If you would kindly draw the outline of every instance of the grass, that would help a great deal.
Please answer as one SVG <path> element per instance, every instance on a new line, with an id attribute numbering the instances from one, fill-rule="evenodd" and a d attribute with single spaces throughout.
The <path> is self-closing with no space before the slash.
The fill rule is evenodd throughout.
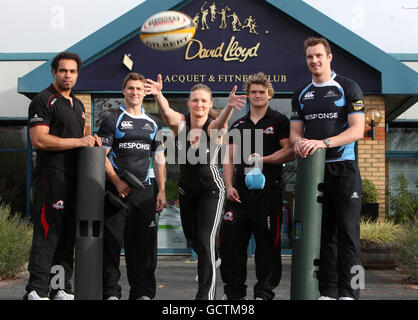
<path id="1" fill-rule="evenodd" d="M 400 258 L 400 262 L 418 281 L 418 219 L 416 219 L 405 225 L 406 232 L 404 240 L 401 244 L 399 248 Z"/>
<path id="2" fill-rule="evenodd" d="M 19 214 L 12 215 L 11 212 L 10 206 L 6 204 L 1 204 L 0 207 L 0 279 L 14 276 L 23 270 L 28 259 L 32 238 L 32 227 L 28 222 L 21 220 Z"/>
<path id="3" fill-rule="evenodd" d="M 400 246 L 404 241 L 406 231 L 404 225 L 396 224 L 392 221 L 380 221 L 362 220 L 360 224 L 360 237 L 363 243 L 366 244 L 370 243 L 375 245 L 384 247 L 389 246 Z"/>

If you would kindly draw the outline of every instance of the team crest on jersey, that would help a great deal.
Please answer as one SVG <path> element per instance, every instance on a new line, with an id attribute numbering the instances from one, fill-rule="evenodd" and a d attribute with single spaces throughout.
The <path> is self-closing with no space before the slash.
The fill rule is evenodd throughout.
<path id="1" fill-rule="evenodd" d="M 234 219 L 234 215 L 232 211 L 228 211 L 227 213 L 226 211 L 223 217 L 224 220 L 227 221 L 231 221 L 231 223 Z"/>
<path id="2" fill-rule="evenodd" d="M 60 200 L 58 201 L 52 205 L 52 207 L 58 210 L 60 210 L 64 209 L 64 201 L 62 200 Z"/>
<path id="3" fill-rule="evenodd" d="M 271 126 L 269 127 L 264 130 L 263 131 L 264 134 L 274 134 L 274 127 Z"/>
<path id="4" fill-rule="evenodd" d="M 147 122 L 143 127 L 142 129 L 145 130 L 154 131 L 154 129 L 151 125 L 151 124 Z"/>
<path id="5" fill-rule="evenodd" d="M 364 107 L 364 101 L 362 100 L 357 100 L 356 102 L 352 103 L 353 109 L 357 111 L 359 111 L 363 109 Z"/>
<path id="6" fill-rule="evenodd" d="M 331 98 L 336 97 L 338 96 L 335 91 L 331 90 L 330 89 L 324 97 L 325 98 Z"/>

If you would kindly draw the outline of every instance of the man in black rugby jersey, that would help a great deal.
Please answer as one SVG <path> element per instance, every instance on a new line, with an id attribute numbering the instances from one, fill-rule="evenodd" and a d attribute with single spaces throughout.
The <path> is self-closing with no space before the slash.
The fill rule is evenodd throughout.
<path id="1" fill-rule="evenodd" d="M 364 100 L 362 92 L 356 82 L 336 74 L 331 68 L 332 55 L 330 45 L 326 39 L 309 37 L 305 42 L 305 52 L 307 65 L 312 74 L 312 81 L 306 84 L 294 93 L 292 101 L 291 131 L 290 138 L 296 154 L 303 158 L 312 154 L 319 148 L 326 148 L 325 183 L 322 223 L 319 282 L 320 299 L 359 299 L 359 289 L 352 289 L 351 280 L 353 276 L 351 272 L 353 266 L 360 265 L 360 235 L 361 179 L 356 159 L 355 148 L 355 142 L 363 137 L 365 121 L 364 112 Z"/>
<path id="2" fill-rule="evenodd" d="M 125 253 L 128 279 L 130 287 L 129 299 L 149 300 L 155 298 L 156 288 L 155 271 L 157 260 L 157 233 L 156 212 L 162 210 L 166 205 L 165 188 L 165 182 L 166 176 L 164 150 L 159 147 L 161 143 L 156 139 L 157 133 L 161 126 L 160 121 L 155 117 L 146 113 L 142 106 L 143 99 L 146 94 L 144 86 L 146 81 L 142 75 L 137 73 L 129 73 L 123 83 L 124 102 L 119 109 L 108 115 L 101 124 L 98 133 L 107 152 L 106 167 L 106 189 L 120 196 L 129 207 L 127 215 L 120 213 L 119 209 L 107 201 L 105 205 L 105 220 L 103 270 L 103 299 L 116 300 L 121 299 L 121 288 L 118 283 L 121 274 L 119 269 L 121 248 L 125 248 Z M 141 191 L 135 190 L 117 174 L 119 169 L 124 169 L 135 175 L 144 185 L 145 189 Z M 152 163 L 159 192 L 155 198 L 151 181 L 151 166 L 150 157 L 152 157 Z"/>
<path id="3" fill-rule="evenodd" d="M 254 287 L 254 299 L 269 300 L 275 298 L 273 290 L 280 282 L 282 271 L 280 233 L 282 198 L 282 164 L 294 160 L 294 155 L 289 139 L 289 119 L 284 115 L 269 108 L 269 103 L 274 94 L 273 86 L 263 72 L 250 77 L 244 87 L 250 103 L 250 112 L 232 124 L 229 132 L 231 137 L 225 162 L 223 166 L 225 184 L 227 192 L 227 200 L 220 232 L 221 243 L 220 252 L 222 263 L 220 267 L 222 278 L 225 284 L 224 289 L 224 299 L 231 300 L 246 299 L 247 249 L 250 238 L 253 233 L 256 243 L 256 250 L 255 254 L 257 282 Z M 246 159 L 250 157 L 255 158 L 256 165 Z M 257 141 L 257 132 L 261 135 L 261 141 Z M 263 150 L 257 153 L 259 148 Z"/>
<path id="4" fill-rule="evenodd" d="M 75 209 L 77 148 L 84 147 L 90 147 L 102 144 L 97 136 L 85 135 L 85 110 L 81 101 L 75 97 L 71 91 L 76 82 L 82 62 L 78 54 L 67 52 L 61 52 L 55 57 L 51 64 L 52 73 L 54 80 L 50 86 L 35 96 L 29 107 L 29 132 L 31 141 L 37 153 L 36 164 L 33 176 L 32 188 L 34 201 L 32 215 L 34 227 L 33 238 L 28 267 L 30 275 L 24 299 L 33 300 L 47 300 L 49 295 L 55 300 L 73 300 L 74 296 L 71 290 L 71 280 L 73 269 L 73 259 L 75 235 Z M 50 270 L 53 265 L 59 265 L 63 267 L 65 272 L 65 288 L 49 291 Z"/>

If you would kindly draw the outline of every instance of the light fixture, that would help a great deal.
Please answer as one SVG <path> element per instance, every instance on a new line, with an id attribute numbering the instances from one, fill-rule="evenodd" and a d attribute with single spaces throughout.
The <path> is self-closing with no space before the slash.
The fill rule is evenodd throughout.
<path id="1" fill-rule="evenodd" d="M 368 108 L 365 115 L 366 117 L 366 122 L 368 126 L 370 126 L 371 129 L 367 132 L 369 137 L 371 137 L 373 141 L 374 139 L 375 141 L 375 126 L 377 126 L 380 122 L 382 118 L 382 116 L 378 109 L 377 109 L 373 107 L 372 108 Z"/>
<path id="2" fill-rule="evenodd" d="M 129 57 L 132 56 L 128 53 L 129 54 L 124 54 L 122 61 L 122 64 L 126 67 L 131 71 L 132 71 L 133 65 L 133 60 Z"/>

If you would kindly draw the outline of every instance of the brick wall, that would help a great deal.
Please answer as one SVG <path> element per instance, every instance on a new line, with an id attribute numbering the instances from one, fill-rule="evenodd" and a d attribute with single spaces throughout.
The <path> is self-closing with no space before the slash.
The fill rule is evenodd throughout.
<path id="1" fill-rule="evenodd" d="M 375 140 L 372 140 L 367 133 L 371 128 L 366 124 L 364 138 L 358 142 L 358 160 L 361 176 L 362 178 L 366 178 L 374 182 L 378 192 L 379 214 L 379 218 L 383 219 L 385 216 L 386 204 L 385 197 L 386 175 L 385 146 L 385 104 L 383 96 L 374 96 L 370 95 L 365 97 L 365 104 L 366 110 L 370 107 L 374 107 L 378 109 L 382 115 L 382 120 L 375 128 Z"/>
<path id="2" fill-rule="evenodd" d="M 91 134 L 91 125 L 92 121 L 91 116 L 92 118 L 91 111 L 91 95 L 89 94 L 82 94 L 79 93 L 75 94 L 77 98 L 81 100 L 83 102 L 85 109 L 86 121 L 85 130 L 86 134 Z"/>

